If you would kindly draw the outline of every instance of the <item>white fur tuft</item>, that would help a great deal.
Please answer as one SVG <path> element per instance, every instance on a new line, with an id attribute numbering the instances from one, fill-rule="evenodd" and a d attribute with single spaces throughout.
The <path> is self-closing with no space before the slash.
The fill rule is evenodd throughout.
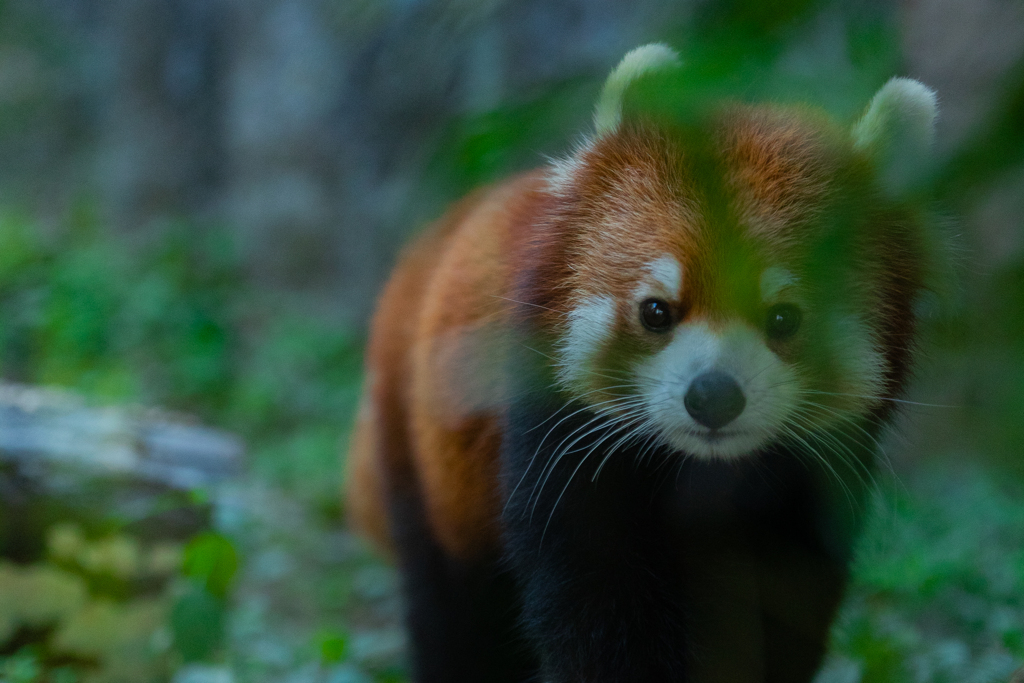
<path id="1" fill-rule="evenodd" d="M 610 74 L 603 88 L 594 112 L 594 124 L 598 137 L 615 131 L 621 122 L 622 100 L 629 85 L 638 78 L 650 72 L 679 64 L 678 54 L 666 45 L 659 43 L 652 43 L 634 49 L 628 53 Z"/>
<path id="2" fill-rule="evenodd" d="M 873 98 L 863 118 L 853 128 L 854 145 L 859 149 L 869 149 L 888 142 L 898 135 L 909 136 L 907 142 L 920 147 L 928 147 L 933 143 L 935 122 L 938 114 L 937 97 L 934 91 L 918 81 L 907 78 L 893 78 L 883 86 Z"/>
<path id="3" fill-rule="evenodd" d="M 578 171 L 585 166 L 583 159 L 584 155 L 592 148 L 592 141 L 584 138 L 577 143 L 574 150 L 565 158 L 550 160 L 547 175 L 547 186 L 548 192 L 555 196 L 562 197 L 567 197 L 574 182 Z"/>
<path id="4" fill-rule="evenodd" d="M 662 295 L 674 300 L 679 296 L 682 285 L 683 272 L 679 261 L 670 254 L 666 254 L 646 265 L 645 269 L 651 276 L 660 289 Z"/>
<path id="5" fill-rule="evenodd" d="M 613 332 L 616 315 L 616 302 L 612 297 L 605 295 L 598 295 L 587 298 L 575 306 L 569 314 L 569 325 L 566 333 L 559 343 L 559 360 L 558 377 L 563 386 L 567 388 L 576 387 L 582 391 L 591 372 L 590 366 L 594 357 Z"/>
<path id="6" fill-rule="evenodd" d="M 935 124 L 938 114 L 937 96 L 935 92 L 920 82 L 909 78 L 893 78 L 882 87 L 871 101 L 864 116 L 854 125 L 852 132 L 854 147 L 875 157 L 881 165 L 884 182 L 900 187 L 913 183 L 929 156 L 935 135 Z"/>
<path id="7" fill-rule="evenodd" d="M 791 272 L 781 267 L 774 266 L 766 269 L 762 274 L 760 281 L 760 285 L 762 296 L 762 300 L 766 303 L 774 303 L 782 292 L 788 288 L 796 284 L 798 280 Z"/>

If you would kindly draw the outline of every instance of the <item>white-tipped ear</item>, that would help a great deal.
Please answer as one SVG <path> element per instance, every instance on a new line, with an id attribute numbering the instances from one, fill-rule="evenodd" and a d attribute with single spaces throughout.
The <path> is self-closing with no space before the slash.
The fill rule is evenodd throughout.
<path id="1" fill-rule="evenodd" d="M 918 81 L 907 78 L 893 78 L 884 85 L 872 99 L 865 114 L 852 128 L 853 147 L 871 155 L 879 165 L 883 182 L 897 191 L 908 187 L 918 180 L 928 165 L 935 134 L 935 124 L 938 113 L 937 97 L 934 91 Z"/>
<path id="2" fill-rule="evenodd" d="M 634 49 L 627 53 L 622 60 L 611 73 L 605 83 L 595 109 L 594 118 L 594 125 L 598 136 L 614 132 L 621 122 L 622 108 L 622 100 L 626 90 L 631 83 L 645 74 L 679 64 L 679 55 L 673 50 L 662 43 L 652 43 Z"/>

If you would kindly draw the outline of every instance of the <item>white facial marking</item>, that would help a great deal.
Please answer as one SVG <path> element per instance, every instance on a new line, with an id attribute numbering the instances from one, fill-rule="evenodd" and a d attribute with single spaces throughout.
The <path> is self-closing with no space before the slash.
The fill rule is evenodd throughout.
<path id="1" fill-rule="evenodd" d="M 666 254 L 648 264 L 645 268 L 651 275 L 658 288 L 664 290 L 664 294 L 675 300 L 681 292 L 683 272 L 679 261 L 671 255 Z"/>
<path id="2" fill-rule="evenodd" d="M 584 381 L 588 374 L 588 368 L 595 354 L 610 336 L 615 322 L 616 304 L 614 299 L 607 295 L 596 295 L 586 299 L 569 313 L 569 325 L 567 331 L 558 344 L 559 359 L 558 368 L 558 380 L 568 388 L 586 386 Z"/>
<path id="3" fill-rule="evenodd" d="M 769 267 L 762 274 L 760 281 L 762 300 L 767 303 L 776 301 L 778 297 L 786 288 L 796 284 L 797 279 L 791 272 L 779 267 Z"/>
<path id="4" fill-rule="evenodd" d="M 655 428 L 665 443 L 682 451 L 706 458 L 733 458 L 751 454 L 775 436 L 778 430 L 797 403 L 798 391 L 796 374 L 769 349 L 755 330 L 742 323 L 733 323 L 719 333 L 704 323 L 689 323 L 677 328 L 669 345 L 637 366 L 636 375 L 641 386 L 640 392 Z M 694 379 L 711 370 L 722 371 L 732 376 L 742 390 L 746 401 L 745 409 L 737 418 L 719 430 L 713 431 L 695 421 L 688 413 L 684 404 L 685 395 Z"/>
<path id="5" fill-rule="evenodd" d="M 643 269 L 647 273 L 641 279 L 633 294 L 634 301 L 638 303 L 650 297 L 662 298 L 671 301 L 677 300 L 681 293 L 683 282 L 683 268 L 676 258 L 668 254 L 664 255 L 646 264 Z"/>

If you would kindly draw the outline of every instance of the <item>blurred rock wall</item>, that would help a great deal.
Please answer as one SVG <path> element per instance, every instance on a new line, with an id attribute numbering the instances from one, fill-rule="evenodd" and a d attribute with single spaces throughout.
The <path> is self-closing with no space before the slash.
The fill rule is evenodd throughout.
<path id="1" fill-rule="evenodd" d="M 409 202 L 447 122 L 576 76 L 598 78 L 631 46 L 664 35 L 665 27 L 683 23 L 695 2 L 585 0 L 8 0 L 4 10 L 26 25 L 60 27 L 53 37 L 34 42 L 0 29 L 0 105 L 22 102 L 21 118 L 0 122 L 0 197 L 55 216 L 82 196 L 97 196 L 100 216 L 129 235 L 145 234 L 175 216 L 224 223 L 235 232 L 256 288 L 295 293 L 329 313 L 362 321 L 401 243 L 422 216 Z M 909 71 L 938 88 L 943 104 L 942 138 L 949 150 L 984 122 L 1010 66 L 1024 55 L 1024 6 L 1018 0 L 906 0 L 898 7 Z M 988 211 L 1013 213 L 1012 199 Z M 993 240 L 1014 240 L 987 224 Z M 1021 184 L 1007 181 L 1018 197 Z"/>
<path id="2" fill-rule="evenodd" d="M 937 139 L 940 154 L 950 155 L 959 147 L 967 146 L 988 127 L 1024 76 L 1024 3 L 1014 0 L 906 0 L 900 15 L 908 73 L 931 85 L 939 94 L 941 115 Z M 1024 167 L 1015 167 L 989 182 L 963 208 L 963 226 L 970 255 L 967 279 L 980 279 L 986 271 L 1021 257 L 1024 246 Z"/>
<path id="3" fill-rule="evenodd" d="M 50 107 L 72 120 L 49 135 L 62 138 L 61 149 L 34 169 L 41 177 L 60 166 L 65 186 L 46 177 L 48 192 L 18 186 L 14 198 L 56 208 L 87 192 L 97 192 L 102 216 L 128 234 L 156 229 L 168 218 L 185 216 L 227 223 L 234 231 L 256 284 L 318 298 L 341 315 L 362 318 L 411 226 L 406 198 L 429 160 L 440 128 L 454 116 L 483 110 L 549 82 L 604 72 L 625 50 L 654 33 L 663 21 L 677 21 L 686 4 L 644 0 L 632 4 L 607 0 L 483 0 L 48 0 L 45 9 L 33 8 L 30 0 L 11 0 L 23 3 L 19 17 L 56 20 L 66 53 L 53 60 Z"/>

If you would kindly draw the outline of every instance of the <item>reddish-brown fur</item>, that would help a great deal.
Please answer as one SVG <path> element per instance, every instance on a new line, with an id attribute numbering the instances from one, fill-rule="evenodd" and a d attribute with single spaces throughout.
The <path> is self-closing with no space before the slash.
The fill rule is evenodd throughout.
<path id="1" fill-rule="evenodd" d="M 670 140 L 640 125 L 600 139 L 587 151 L 571 197 L 547 192 L 542 172 L 521 176 L 465 199 L 407 251 L 381 298 L 370 332 L 365 403 L 349 455 L 348 499 L 355 525 L 385 551 L 392 549 L 388 517 L 389 492 L 397 486 L 415 486 L 421 494 L 430 529 L 441 546 L 454 557 L 470 558 L 494 551 L 499 544 L 501 501 L 498 478 L 501 413 L 504 401 L 500 362 L 511 297 L 525 298 L 538 308 L 532 318 L 548 331 L 562 328 L 572 293 L 598 281 L 624 291 L 635 285 L 637 266 L 662 253 L 677 256 L 687 273 L 681 315 L 715 320 L 728 305 L 699 243 L 706 217 L 680 160 L 687 153 Z M 782 254 L 800 243 L 800 222 L 826 189 L 821 182 L 850 154 L 848 146 L 836 142 L 841 134 L 814 117 L 763 109 L 739 108 L 725 115 L 720 140 L 730 191 L 740 198 L 745 222 L 764 252 Z M 868 292 L 888 321 L 884 325 L 893 389 L 905 375 L 910 331 L 909 294 L 920 285 L 913 260 L 896 238 L 862 259 L 880 271 L 905 274 L 885 280 L 880 291 Z"/>
<path id="2" fill-rule="evenodd" d="M 499 330 L 505 302 L 500 296 L 505 287 L 505 255 L 529 233 L 524 221 L 544 181 L 537 173 L 520 177 L 467 198 L 407 251 L 381 298 L 372 326 L 367 365 L 369 408 L 361 413 L 349 454 L 348 499 L 354 524 L 383 550 L 390 553 L 392 546 L 386 518 L 389 487 L 408 483 L 394 480 L 413 476 L 421 489 L 430 527 L 443 547 L 457 557 L 469 557 L 494 547 L 498 537 L 499 502 L 497 452 L 501 436 L 497 424 L 500 396 L 487 393 L 500 388 L 481 383 L 476 387 L 486 395 L 469 395 L 474 388 L 459 380 L 467 370 L 485 371 L 492 360 L 488 330 Z M 391 439 L 391 444 L 373 447 L 383 439 Z"/>

